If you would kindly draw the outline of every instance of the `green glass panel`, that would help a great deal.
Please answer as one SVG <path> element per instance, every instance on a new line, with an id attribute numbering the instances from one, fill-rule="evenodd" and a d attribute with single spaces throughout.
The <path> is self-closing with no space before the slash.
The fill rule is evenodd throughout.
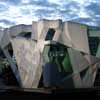
<path id="1" fill-rule="evenodd" d="M 70 59 L 68 54 L 67 47 L 63 46 L 65 45 L 60 44 L 56 43 L 58 44 L 52 44 L 45 46 L 43 54 L 44 55 L 44 59 L 45 63 L 49 62 L 53 64 L 56 64 L 59 71 L 60 72 L 65 75 L 67 75 L 71 73 L 72 73 L 72 67 L 70 61 Z"/>
<path id="2" fill-rule="evenodd" d="M 64 59 L 62 63 L 63 67 L 65 71 L 65 72 L 72 73 L 72 68 L 70 60 L 69 55 L 67 54 Z"/>
<path id="3" fill-rule="evenodd" d="M 59 61 L 57 59 L 55 60 L 59 71 L 60 73 L 62 71 L 61 67 L 61 63 L 59 63 Z"/>

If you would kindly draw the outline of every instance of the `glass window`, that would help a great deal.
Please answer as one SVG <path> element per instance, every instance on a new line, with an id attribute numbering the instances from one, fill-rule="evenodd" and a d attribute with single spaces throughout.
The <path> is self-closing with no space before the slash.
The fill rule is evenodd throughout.
<path id="1" fill-rule="evenodd" d="M 45 40 L 52 40 L 55 33 L 55 30 L 53 29 L 49 29 L 46 36 Z"/>

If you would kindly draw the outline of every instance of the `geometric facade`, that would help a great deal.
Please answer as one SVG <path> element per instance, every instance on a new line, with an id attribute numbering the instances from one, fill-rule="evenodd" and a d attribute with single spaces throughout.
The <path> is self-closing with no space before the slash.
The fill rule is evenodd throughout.
<path id="1" fill-rule="evenodd" d="M 21 31 L 15 31 L 14 35 L 12 29 L 9 29 L 10 31 L 7 30 L 9 39 L 8 38 L 9 42 L 5 41 L 5 45 L 7 43 L 11 43 L 13 50 L 13 54 L 15 57 L 18 68 L 15 70 L 18 72 L 20 80 L 21 87 L 28 88 L 38 88 L 41 77 L 42 75 L 43 77 L 43 83 L 44 87 L 48 87 L 67 88 L 90 88 L 94 87 L 94 83 L 98 68 L 100 67 L 99 65 L 100 61 L 100 47 L 99 42 L 100 44 L 100 39 L 99 32 L 100 34 L 100 29 L 92 28 L 89 27 L 85 25 L 71 22 L 63 22 L 60 20 L 41 20 L 38 22 L 34 22 L 33 21 L 32 26 L 27 26 L 23 25 L 18 28 L 14 28 Z M 2 50 L 7 50 L 7 45 L 3 46 L 0 43 Z M 12 31 L 12 36 L 11 34 Z"/>

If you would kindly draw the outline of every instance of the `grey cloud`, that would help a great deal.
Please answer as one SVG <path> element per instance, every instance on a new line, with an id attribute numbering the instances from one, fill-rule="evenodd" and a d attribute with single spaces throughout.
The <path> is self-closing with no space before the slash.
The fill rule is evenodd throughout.
<path id="1" fill-rule="evenodd" d="M 78 19 L 70 20 L 74 22 L 80 22 L 78 23 L 82 22 L 80 23 L 92 22 L 93 20 L 89 18 L 76 18 Z"/>
<path id="2" fill-rule="evenodd" d="M 34 11 L 34 12 L 36 16 L 48 16 L 55 12 L 54 10 L 50 10 L 46 9 L 44 10 L 40 9 L 36 11 Z"/>
<path id="3" fill-rule="evenodd" d="M 96 15 L 100 15 L 100 4 L 92 2 L 87 6 L 83 5 L 83 7 L 86 12 L 89 16 L 88 18 L 80 18 L 78 14 L 81 10 L 80 9 L 81 7 L 79 3 L 75 2 L 70 2 L 69 4 L 65 4 L 64 7 L 67 9 L 64 11 L 60 11 L 65 17 L 67 15 L 71 18 L 75 16 L 76 18 L 74 20 L 70 20 L 72 21 L 81 23 L 85 24 L 92 23 L 90 22 L 94 23 L 95 26 L 100 26 L 100 17 L 96 17 Z M 74 9 L 75 7 L 76 11 L 75 13 Z"/>
<path id="4" fill-rule="evenodd" d="M 92 14 L 92 11 L 94 15 L 100 15 L 100 4 L 94 3 L 89 4 L 91 5 L 86 6 L 86 8 L 85 9 L 89 12 L 87 13 Z"/>
<path id="5" fill-rule="evenodd" d="M 92 2 L 91 4 L 85 7 L 85 9 L 89 15 L 91 20 L 93 20 L 90 22 L 94 22 L 95 25 L 100 26 L 100 17 L 97 17 L 97 15 L 100 15 L 100 4 L 98 3 L 94 3 Z M 83 18 L 83 20 L 84 20 L 84 19 Z"/>
<path id="6" fill-rule="evenodd" d="M 54 10 L 48 10 L 48 8 L 46 9 L 41 10 L 43 9 L 39 9 L 35 11 L 32 12 L 35 13 L 35 16 L 38 16 L 42 18 L 43 17 L 44 18 L 45 17 L 49 17 L 53 15 L 51 14 L 55 14 L 55 18 L 56 17 L 58 13 L 59 15 L 64 17 L 66 19 L 71 17 L 71 18 L 75 16 L 79 17 L 78 16 L 78 14 L 73 10 L 76 9 L 77 9 L 77 13 L 79 8 L 80 9 L 79 3 L 75 2 L 66 2 L 68 3 L 65 2 L 62 7 L 63 7 L 63 11 L 62 8 L 58 5 L 54 4 L 50 4 L 50 3 L 46 1 L 45 3 L 42 2 L 41 4 L 40 2 L 39 5 L 40 3 L 42 6 L 45 5 L 47 8 L 48 6 L 54 8 Z M 44 4 L 42 5 L 42 4 L 42 3 Z M 38 4 L 38 1 L 37 3 Z M 56 7 L 55 8 L 55 6 L 56 6 Z"/>
<path id="7" fill-rule="evenodd" d="M 73 10 L 75 8 L 76 9 L 80 9 L 80 4 L 79 3 L 74 1 L 69 1 L 71 2 L 65 2 L 67 3 L 63 4 L 64 8 L 66 8 L 67 11 L 68 8 L 72 8 L 73 6 Z"/>
<path id="8" fill-rule="evenodd" d="M 4 27 L 0 26 L 0 30 L 4 29 Z"/>
<path id="9" fill-rule="evenodd" d="M 30 10 L 28 9 L 21 8 L 20 10 L 23 15 L 25 15 L 30 14 Z"/>
<path id="10" fill-rule="evenodd" d="M 72 1 L 68 3 L 66 3 L 63 5 L 64 9 L 63 10 L 59 8 L 58 11 L 59 11 L 59 15 L 60 13 L 62 17 L 63 16 L 64 19 L 67 20 L 68 20 L 72 18 L 77 17 L 78 19 L 79 16 L 78 15 L 80 8 L 80 7 L 79 3 Z"/>
<path id="11" fill-rule="evenodd" d="M 9 5 L 15 5 L 16 6 L 21 4 L 21 0 L 1 0 L 0 2 L 5 2 Z"/>
<path id="12" fill-rule="evenodd" d="M 76 22 L 89 25 L 92 26 L 99 26 L 100 28 L 100 19 L 96 20 L 95 18 L 95 20 L 91 18 L 78 18 L 78 17 L 75 19 L 69 21 Z M 92 23 L 90 22 L 94 23 L 94 25 L 90 25 L 89 23 Z"/>
<path id="13" fill-rule="evenodd" d="M 91 3 L 87 5 L 83 4 L 85 5 L 80 5 L 77 1 L 69 0 L 63 0 L 60 5 L 59 3 L 55 4 L 57 3 L 52 3 L 47 0 L 41 0 L 33 1 L 35 0 L 30 0 L 30 2 L 26 3 L 22 3 L 22 0 L 2 0 L 2 2 L 6 2 L 8 5 L 12 5 L 16 7 L 20 7 L 20 9 L 21 15 L 12 17 L 14 16 L 5 15 L 5 16 L 9 16 L 9 17 L 9 21 L 5 19 L 4 20 L 0 20 L 0 24 L 2 22 L 8 25 L 13 25 L 17 23 L 14 22 L 10 21 L 10 19 L 16 19 L 16 22 L 17 22 L 17 18 L 23 18 L 23 20 L 25 16 L 32 16 L 30 17 L 34 16 L 42 19 L 43 18 L 51 18 L 49 17 L 54 18 L 52 17 L 56 18 L 56 16 L 61 16 L 63 21 L 64 18 L 64 22 L 65 21 L 73 19 L 75 19 L 71 21 L 83 23 L 85 24 L 91 22 L 93 22 L 95 26 L 96 25 L 100 26 L 100 17 L 96 16 L 99 15 L 100 15 L 100 4 L 95 2 L 89 2 Z M 82 10 L 81 11 L 81 6 L 84 10 L 89 16 L 88 18 L 80 18 L 79 14 Z M 7 11 L 7 7 L 5 7 L 5 6 L 1 4 L 0 7 L 0 12 L 3 13 L 6 9 Z M 38 9 L 34 9 L 35 5 Z M 28 7 L 28 8 L 25 6 L 30 6 L 33 8 Z M 40 6 L 40 10 L 39 8 Z M 43 6 L 43 10 L 42 8 Z"/>
<path id="14" fill-rule="evenodd" d="M 47 0 L 43 0 L 37 1 L 32 0 L 28 3 L 22 4 L 25 5 L 32 5 L 45 7 L 55 7 L 55 8 L 59 6 L 58 4 L 49 3 Z"/>
<path id="15" fill-rule="evenodd" d="M 0 23 L 3 23 L 9 25 L 15 25 L 15 22 L 12 22 L 8 20 L 4 19 L 2 19 L 1 21 L 0 19 Z"/>
<path id="16" fill-rule="evenodd" d="M 5 11 L 9 8 L 8 7 L 2 4 L 0 4 L 0 13 Z"/>

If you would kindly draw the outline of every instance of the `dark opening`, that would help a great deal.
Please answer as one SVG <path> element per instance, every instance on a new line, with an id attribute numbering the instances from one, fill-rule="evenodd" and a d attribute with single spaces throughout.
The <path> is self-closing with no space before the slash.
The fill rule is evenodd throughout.
<path id="1" fill-rule="evenodd" d="M 94 85 L 96 87 L 100 87 L 100 69 L 98 69 L 95 80 Z"/>
<path id="2" fill-rule="evenodd" d="M 44 87 L 43 82 L 43 73 L 42 73 L 39 83 L 38 88 L 40 88 Z"/>
<path id="3" fill-rule="evenodd" d="M 19 85 L 16 78 L 15 79 L 15 75 L 14 75 L 10 66 L 9 64 L 9 66 L 4 68 L 0 77 L 0 78 L 4 80 L 6 82 L 4 84 L 7 86 L 18 86 L 19 88 Z"/>
<path id="4" fill-rule="evenodd" d="M 25 32 L 18 34 L 17 37 L 23 37 L 29 39 L 31 38 L 31 32 L 23 33 Z"/>
<path id="5" fill-rule="evenodd" d="M 31 32 L 29 32 L 22 37 L 24 37 L 28 39 L 31 38 Z"/>
<path id="6" fill-rule="evenodd" d="M 85 76 L 88 70 L 88 68 L 84 69 L 81 73 L 80 71 L 80 76 L 82 80 Z"/>
<path id="7" fill-rule="evenodd" d="M 48 30 L 45 40 L 52 40 L 55 33 L 55 30 L 51 28 L 51 29 Z"/>
<path id="8" fill-rule="evenodd" d="M 11 67 L 7 59 L 1 49 L 0 52 L 1 50 L 0 57 L 0 88 L 3 86 L 19 86 L 19 85 L 16 78 L 15 77 L 15 76 L 12 71 Z M 9 52 L 11 57 L 13 57 L 13 50 L 11 44 L 9 44 L 8 47 L 8 52 Z M 2 55 L 3 55 L 3 56 L 2 57 Z M 3 81 L 2 82 L 2 80 L 3 80 Z"/>
<path id="9" fill-rule="evenodd" d="M 0 47 L 0 58 L 6 58 L 2 50 L 1 49 Z"/>
<path id="10" fill-rule="evenodd" d="M 100 39 L 97 37 L 89 37 L 89 44 L 91 55 L 97 56 L 96 55 L 97 51 Z"/>
<path id="11" fill-rule="evenodd" d="M 11 43 L 8 45 L 8 51 L 11 57 L 13 57 L 13 49 Z"/>
<path id="12" fill-rule="evenodd" d="M 18 70 L 18 68 L 14 54 L 12 46 L 12 44 L 10 43 L 7 48 L 8 48 L 8 53 L 9 51 L 10 56 L 12 59 L 17 68 Z"/>

